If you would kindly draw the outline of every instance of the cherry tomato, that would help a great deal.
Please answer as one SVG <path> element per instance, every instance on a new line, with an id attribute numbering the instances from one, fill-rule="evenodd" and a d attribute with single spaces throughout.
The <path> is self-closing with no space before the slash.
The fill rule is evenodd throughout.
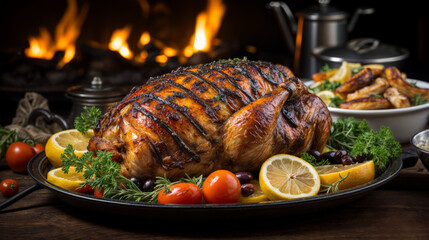
<path id="1" fill-rule="evenodd" d="M 239 200 L 241 193 L 241 186 L 239 181 L 235 174 L 229 171 L 225 170 L 218 170 L 211 173 L 206 179 L 203 184 L 203 194 L 204 198 L 207 203 L 235 203 Z"/>
<path id="2" fill-rule="evenodd" d="M 89 193 L 95 190 L 88 184 L 86 184 L 83 188 L 77 189 L 76 188 L 75 192 L 82 193 Z"/>
<path id="3" fill-rule="evenodd" d="M 169 187 L 170 191 L 166 191 L 166 189 L 161 190 L 158 196 L 158 202 L 165 204 L 197 204 L 201 203 L 202 199 L 202 193 L 200 188 L 196 185 L 192 183 L 178 183 Z"/>
<path id="4" fill-rule="evenodd" d="M 99 188 L 95 188 L 94 191 L 94 196 L 99 197 L 103 197 L 104 193 L 104 188 L 100 190 Z"/>
<path id="5" fill-rule="evenodd" d="M 6 197 L 10 197 L 16 194 L 19 190 L 19 185 L 15 180 L 11 179 L 4 179 L 0 184 L 0 192 Z"/>
<path id="6" fill-rule="evenodd" d="M 33 147 L 33 148 L 35 152 L 35 154 L 37 154 L 45 150 L 45 149 L 44 145 L 40 144 L 41 143 L 36 143 Z"/>
<path id="7" fill-rule="evenodd" d="M 13 171 L 18 172 L 26 172 L 28 163 L 33 156 L 35 155 L 35 151 L 32 146 L 26 143 L 22 142 L 13 142 L 8 148 L 6 152 L 6 160 L 8 165 Z"/>

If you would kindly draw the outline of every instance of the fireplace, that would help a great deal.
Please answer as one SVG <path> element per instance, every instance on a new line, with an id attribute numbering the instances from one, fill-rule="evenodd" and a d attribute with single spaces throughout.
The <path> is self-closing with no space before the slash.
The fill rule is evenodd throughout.
<path id="1" fill-rule="evenodd" d="M 0 92 L 2 104 L 6 108 L 1 116 L 0 125 L 8 124 L 14 114 L 17 102 L 28 91 L 40 92 L 49 99 L 52 111 L 66 114 L 72 104 L 63 96 L 66 88 L 73 85 L 89 83 L 94 76 L 100 76 L 106 85 L 130 87 L 144 83 L 149 77 L 169 72 L 178 67 L 208 62 L 223 58 L 247 57 L 252 60 L 263 60 L 292 66 L 293 54 L 287 48 L 274 13 L 265 6 L 271 1 L 195 0 L 180 1 L 170 0 L 126 0 L 120 1 L 106 0 L 50 0 L 26 1 L 1 1 L 0 6 L 0 29 L 3 33 L 0 39 Z M 428 68 L 427 62 L 428 50 L 424 43 L 428 33 L 428 18 L 423 11 L 418 8 L 419 2 L 398 8 L 387 1 L 365 1 L 352 4 L 340 1 L 330 4 L 351 13 L 359 6 L 373 6 L 376 10 L 375 15 L 361 19 L 351 37 L 374 37 L 386 42 L 402 46 L 409 49 L 411 53 L 409 72 L 411 77 L 423 80 Z M 293 11 L 301 10 L 317 2 L 307 1 L 286 1 Z"/>

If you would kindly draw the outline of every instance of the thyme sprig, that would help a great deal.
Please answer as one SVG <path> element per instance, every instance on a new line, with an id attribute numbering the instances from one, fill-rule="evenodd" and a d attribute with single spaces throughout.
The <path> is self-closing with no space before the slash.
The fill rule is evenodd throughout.
<path id="1" fill-rule="evenodd" d="M 350 172 L 348 172 L 345 177 L 342 177 L 340 172 L 339 175 L 340 179 L 333 183 L 328 183 L 328 185 L 321 184 L 321 186 L 324 188 L 319 192 L 328 193 L 333 193 L 338 192 L 340 191 L 339 186 L 340 183 L 342 182 L 349 176 Z"/>

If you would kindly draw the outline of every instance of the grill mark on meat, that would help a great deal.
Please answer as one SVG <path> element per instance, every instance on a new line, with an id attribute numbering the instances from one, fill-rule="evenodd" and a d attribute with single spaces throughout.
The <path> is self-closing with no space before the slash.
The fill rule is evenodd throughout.
<path id="1" fill-rule="evenodd" d="M 200 162 L 200 158 L 198 154 L 191 150 L 182 139 L 178 136 L 176 132 L 171 129 L 167 124 L 157 117 L 150 112 L 140 106 L 138 102 L 135 102 L 132 104 L 132 108 L 140 112 L 163 128 L 164 130 L 170 134 L 180 148 L 185 152 L 189 154 L 194 161 L 199 162 Z"/>
<path id="2" fill-rule="evenodd" d="M 234 71 L 236 71 L 244 76 L 250 80 L 251 90 L 252 90 L 252 94 L 256 96 L 257 91 L 260 87 L 260 86 L 256 79 L 254 79 L 251 75 L 246 69 L 241 67 L 241 65 L 237 65 L 235 66 L 234 67 Z"/>
<path id="3" fill-rule="evenodd" d="M 264 79 L 266 81 L 270 83 L 275 86 L 279 85 L 278 84 L 278 83 L 274 81 L 275 80 L 271 79 L 271 77 L 266 75 L 260 67 L 255 64 L 257 63 L 249 62 L 248 65 L 252 66 Z"/>
<path id="4" fill-rule="evenodd" d="M 243 93 L 247 98 L 247 100 L 246 100 L 242 98 L 241 99 L 246 105 L 249 103 L 254 101 L 255 99 L 250 93 L 246 91 L 238 84 L 237 80 L 230 76 L 229 76 L 223 72 L 214 68 L 211 68 L 211 70 L 221 75 L 230 82 L 233 86 L 234 87 Z"/>
<path id="5" fill-rule="evenodd" d="M 137 98 L 142 98 L 143 100 L 147 99 L 154 100 L 158 102 L 166 105 L 170 107 L 176 111 L 182 114 L 185 118 L 189 120 L 194 127 L 207 139 L 209 138 L 207 134 L 207 132 L 201 124 L 194 118 L 189 114 L 188 108 L 184 106 L 180 106 L 174 103 L 160 97 L 151 93 L 146 93 L 138 96 L 135 100 L 139 99 Z M 159 110 L 163 107 L 161 106 L 157 107 L 158 105 L 154 107 L 158 110 Z"/>
<path id="6" fill-rule="evenodd" d="M 180 89 L 191 98 L 201 105 L 205 108 L 205 113 L 216 122 L 219 121 L 214 110 L 212 109 L 210 105 L 209 105 L 193 93 L 193 92 L 182 85 L 175 82 L 169 79 L 165 78 L 155 78 L 157 79 L 152 79 L 149 81 L 154 82 L 159 82 L 167 84 L 175 87 Z"/>

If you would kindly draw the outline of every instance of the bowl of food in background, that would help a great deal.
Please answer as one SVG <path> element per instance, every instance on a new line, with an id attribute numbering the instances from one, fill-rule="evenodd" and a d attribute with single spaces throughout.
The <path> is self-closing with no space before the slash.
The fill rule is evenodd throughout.
<path id="1" fill-rule="evenodd" d="M 402 143 L 407 143 L 414 134 L 423 130 L 427 127 L 429 118 L 429 83 L 424 81 L 416 80 L 407 78 L 406 74 L 394 66 L 386 67 L 381 64 L 371 64 L 363 65 L 359 63 L 351 63 L 344 61 L 339 68 L 332 68 L 324 67 L 321 72 L 313 74 L 313 81 L 306 82 L 310 91 L 320 97 L 327 105 L 333 119 L 353 117 L 358 120 L 366 120 L 370 127 L 378 131 L 382 125 L 390 128 L 396 140 Z"/>
<path id="2" fill-rule="evenodd" d="M 428 171 L 429 169 L 429 128 L 425 130 L 420 132 L 414 135 L 410 140 L 411 144 L 417 152 L 419 157 L 426 168 Z"/>

